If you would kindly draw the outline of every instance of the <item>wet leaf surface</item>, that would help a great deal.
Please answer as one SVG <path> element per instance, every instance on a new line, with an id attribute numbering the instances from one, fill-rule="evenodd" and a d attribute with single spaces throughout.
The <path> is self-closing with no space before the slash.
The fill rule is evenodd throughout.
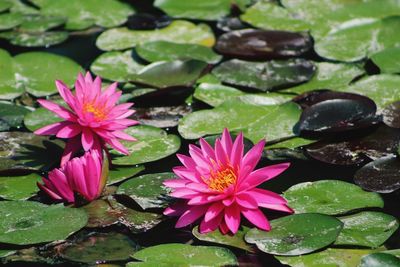
<path id="1" fill-rule="evenodd" d="M 180 119 L 184 116 L 192 112 L 191 107 L 186 105 L 182 105 L 180 106 L 162 107 L 140 108 L 135 108 L 136 111 L 132 118 L 139 121 L 142 124 L 148 125 L 161 128 L 174 127 L 178 125 Z"/>
<path id="2" fill-rule="evenodd" d="M 134 176 L 139 173 L 145 169 L 143 166 L 139 165 L 138 166 L 132 167 L 133 166 L 126 167 L 118 166 L 120 167 L 115 167 L 115 166 L 111 169 L 109 171 L 109 176 L 107 180 L 107 185 L 112 185 L 121 182 Z"/>
<path id="3" fill-rule="evenodd" d="M 383 157 L 369 163 L 364 166 L 355 173 L 354 180 L 356 184 L 357 184 L 366 190 L 382 193 L 389 193 L 399 189 L 400 187 L 400 161 L 397 157 L 392 155 L 392 156 Z"/>
<path id="4" fill-rule="evenodd" d="M 67 208 L 61 204 L 50 206 L 36 202 L 26 201 L 0 201 L 0 214 L 2 218 L 7 218 L 7 220 L 2 220 L 0 224 L 0 242 L 9 244 L 24 245 L 48 242 L 56 240 L 63 240 L 73 233 L 79 230 L 86 225 L 88 218 L 85 212 L 79 209 Z"/>
<path id="5" fill-rule="evenodd" d="M 312 62 L 301 59 L 281 60 L 282 61 L 274 60 L 265 63 L 255 62 L 251 62 L 234 59 L 225 62 L 217 66 L 212 73 L 223 82 L 228 84 L 252 88 L 264 91 L 270 90 L 274 88 L 287 86 L 296 84 L 310 80 L 314 73 L 315 68 Z"/>
<path id="6" fill-rule="evenodd" d="M 0 176 L 0 197 L 9 200 L 25 200 L 35 195 L 39 190 L 37 183 L 43 179 L 37 174 L 33 173 L 28 175 L 22 176 Z"/>
<path id="7" fill-rule="evenodd" d="M 334 217 L 321 214 L 306 213 L 287 216 L 277 219 L 271 221 L 271 231 L 267 232 L 254 228 L 248 231 L 245 237 L 246 242 L 257 245 L 258 249 L 266 253 L 277 255 L 281 255 L 292 256 L 306 254 L 327 246 L 335 241 L 341 230 L 343 225 L 339 220 Z"/>
<path id="8" fill-rule="evenodd" d="M 0 38 L 8 39 L 10 43 L 17 46 L 30 47 L 48 47 L 56 45 L 61 43 L 65 41 L 69 36 L 68 32 L 64 31 L 37 32 L 19 32 L 15 31 L 11 32 L 0 33 Z"/>
<path id="9" fill-rule="evenodd" d="M 361 188 L 353 184 L 337 180 L 321 180 L 314 182 L 308 182 L 297 184 L 289 188 L 283 195 L 288 202 L 288 205 L 298 213 L 306 213 L 313 212 L 331 215 L 343 214 L 348 212 L 354 210 L 372 207 L 377 207 L 382 208 L 384 203 L 380 195 L 376 193 L 363 191 Z"/>
<path id="10" fill-rule="evenodd" d="M 281 58 L 299 56 L 311 49 L 312 45 L 311 39 L 308 35 L 299 33 L 279 31 L 270 31 L 260 30 L 247 29 L 243 30 L 233 31 L 224 34 L 219 37 L 215 47 L 218 52 L 224 55 L 236 58 L 258 60 L 276 58 Z"/>
<path id="11" fill-rule="evenodd" d="M 395 47 L 393 48 L 389 48 L 381 51 L 375 54 L 371 55 L 370 59 L 372 60 L 374 64 L 378 66 L 382 74 L 383 73 L 400 73 L 400 49 L 399 47 Z"/>
<path id="12" fill-rule="evenodd" d="M 359 267 L 367 267 L 394 266 L 399 266 L 400 264 L 400 259 L 397 257 L 389 254 L 383 253 L 373 253 L 362 257 Z"/>
<path id="13" fill-rule="evenodd" d="M 24 124 L 27 129 L 33 132 L 34 131 L 47 125 L 58 122 L 62 121 L 63 119 L 59 117 L 54 113 L 47 109 L 43 108 L 38 108 L 32 112 L 29 113 L 24 116 Z"/>
<path id="14" fill-rule="evenodd" d="M 0 131 L 3 131 L 8 130 L 11 128 L 21 128 L 23 124 L 22 124 L 24 116 L 25 115 L 29 113 L 31 111 L 23 106 L 15 105 L 10 102 L 0 102 Z"/>

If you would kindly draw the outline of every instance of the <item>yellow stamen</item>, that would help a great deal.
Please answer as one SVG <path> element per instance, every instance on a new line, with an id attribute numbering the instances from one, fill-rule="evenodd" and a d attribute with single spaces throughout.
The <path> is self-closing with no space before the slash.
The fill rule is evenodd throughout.
<path id="1" fill-rule="evenodd" d="M 209 188 L 216 191 L 222 192 L 227 188 L 232 185 L 236 183 L 237 177 L 232 167 L 227 167 L 226 169 L 220 170 L 216 172 L 215 171 L 211 171 L 210 176 L 206 182 Z"/>
<path id="2" fill-rule="evenodd" d="M 96 121 L 100 121 L 105 119 L 107 115 L 107 114 L 104 108 L 93 105 L 93 103 L 85 103 L 83 108 L 85 112 L 89 112 L 93 114 Z"/>

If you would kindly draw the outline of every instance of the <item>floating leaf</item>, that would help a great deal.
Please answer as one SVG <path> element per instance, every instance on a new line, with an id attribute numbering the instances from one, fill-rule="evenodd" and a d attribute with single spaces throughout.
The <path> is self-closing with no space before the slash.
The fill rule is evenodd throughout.
<path id="1" fill-rule="evenodd" d="M 1 1 L 0 4 L 0 12 L 1 12 L 8 10 L 11 6 L 12 8 L 13 3 L 11 2 L 5 1 Z"/>
<path id="2" fill-rule="evenodd" d="M 369 163 L 365 165 L 355 173 L 354 180 L 356 184 L 357 184 L 366 190 L 382 193 L 390 193 L 400 188 L 400 160 L 396 156 L 392 155 L 392 156 L 383 157 Z"/>
<path id="3" fill-rule="evenodd" d="M 123 82 L 128 81 L 130 76 L 134 75 L 140 71 L 144 66 L 135 61 L 132 56 L 132 52 L 130 51 L 120 52 L 114 51 L 101 54 L 91 65 L 91 71 L 103 78 L 114 81 Z"/>
<path id="4" fill-rule="evenodd" d="M 231 265 L 235 266 L 239 264 L 234 254 L 229 250 L 225 248 L 212 246 L 192 246 L 185 244 L 175 244 L 165 244 L 149 247 L 141 250 L 133 254 L 133 258 L 156 265 L 160 262 L 176 266 L 176 265 L 195 266 L 218 266 Z"/>
<path id="5" fill-rule="evenodd" d="M 174 135 L 168 135 L 164 130 L 151 126 L 141 125 L 128 128 L 125 132 L 130 135 L 134 136 L 139 141 L 131 142 L 123 142 L 124 146 L 127 147 L 131 154 L 128 156 L 121 156 L 114 150 L 111 152 L 114 157 L 113 164 L 120 165 L 132 165 L 155 161 L 168 156 L 176 152 L 180 147 L 180 140 L 178 136 Z"/>
<path id="6" fill-rule="evenodd" d="M 286 264 L 295 267 L 329 267 L 333 266 L 348 267 L 352 267 L 359 266 L 360 261 L 363 256 L 380 250 L 354 249 L 348 249 L 328 248 L 328 249 L 318 252 L 306 255 L 295 257 L 291 256 L 293 257 L 275 256 L 282 264 Z"/>
<path id="7" fill-rule="evenodd" d="M 32 132 L 47 125 L 58 122 L 62 121 L 64 120 L 56 115 L 56 114 L 49 110 L 44 108 L 38 108 L 35 110 L 25 115 L 24 120 L 24 125 Z"/>
<path id="8" fill-rule="evenodd" d="M 380 267 L 385 266 L 389 267 L 390 266 L 400 266 L 400 259 L 397 257 L 393 255 L 384 253 L 373 253 L 362 257 L 359 267 Z"/>
<path id="9" fill-rule="evenodd" d="M 291 215 L 276 219 L 271 221 L 271 231 L 267 232 L 254 228 L 247 232 L 245 238 L 246 242 L 257 245 L 260 250 L 267 253 L 277 255 L 283 255 L 292 256 L 306 254 L 317 250 L 327 246 L 335 241 L 341 230 L 344 225 L 337 219 L 328 215 L 308 213 L 310 214 L 301 214 Z"/>
<path id="10" fill-rule="evenodd" d="M 400 73 L 400 47 L 393 47 L 395 48 L 390 48 L 386 49 L 374 54 L 370 57 L 374 64 L 378 66 L 382 74 L 383 73 Z"/>
<path id="11" fill-rule="evenodd" d="M 24 22 L 20 25 L 19 30 L 23 31 L 34 32 L 43 32 L 48 30 L 59 26 L 65 23 L 66 21 L 66 17 L 47 16 L 31 15 L 27 15 L 29 16 L 24 16 Z"/>
<path id="12" fill-rule="evenodd" d="M 154 107 L 146 108 L 135 108 L 136 111 L 131 117 L 136 120 L 143 124 L 161 128 L 174 127 L 178 125 L 179 119 L 188 114 L 191 113 L 192 109 L 189 105 L 182 105 L 180 106 Z"/>
<path id="13" fill-rule="evenodd" d="M 1 68 L 0 75 L 0 99 L 5 99 L 10 100 L 15 98 L 19 96 L 23 93 L 23 89 L 16 86 L 14 74 L 13 63 L 13 59 L 9 53 L 6 50 L 0 49 L 0 70 Z"/>
<path id="14" fill-rule="evenodd" d="M 85 212 L 81 210 L 72 208 L 65 208 L 62 204 L 49 206 L 37 202 L 25 201 L 0 201 L 0 218 L 8 218 L 0 222 L 0 242 L 19 245 L 24 245 L 48 242 L 56 240 L 63 240 L 73 233 L 79 230 L 86 225 L 88 218 Z"/>
<path id="15" fill-rule="evenodd" d="M 114 185 L 112 184 L 118 183 L 130 178 L 139 173 L 145 169 L 143 166 L 139 165 L 138 166 L 132 167 L 133 166 L 125 167 L 119 166 L 109 170 L 109 176 L 107 180 L 107 184 L 110 185 Z"/>
<path id="16" fill-rule="evenodd" d="M 79 237 L 69 243 L 60 245 L 57 249 L 61 257 L 72 261 L 90 264 L 95 264 L 99 262 L 118 261 L 128 260 L 130 255 L 139 249 L 139 246 L 127 236 L 117 232 L 101 233 L 93 232 L 88 235 Z"/>
<path id="17" fill-rule="evenodd" d="M 104 27 L 114 27 L 122 24 L 126 22 L 128 16 L 134 13 L 134 11 L 130 5 L 114 0 L 103 0 L 100 6 L 96 0 L 86 0 L 83 2 L 79 0 L 60 0 L 56 1 L 48 0 L 31 0 L 41 8 L 41 13 L 47 15 L 54 16 L 67 17 L 68 19 L 66 26 L 66 29 L 71 30 L 81 30 L 89 27 L 95 24 Z"/>
<path id="18" fill-rule="evenodd" d="M 154 5 L 162 10 L 169 15 L 173 17 L 206 20 L 216 20 L 229 14 L 230 8 L 231 0 L 212 0 L 192 1 L 170 0 L 155 0 Z"/>
<path id="19" fill-rule="evenodd" d="M 311 62 L 303 59 L 277 60 L 269 61 L 265 63 L 255 62 L 251 62 L 233 59 L 222 63 L 214 69 L 212 73 L 220 80 L 225 83 L 235 85 L 253 88 L 263 91 L 274 89 L 272 88 L 287 86 L 308 81 L 313 76 L 315 67 Z"/>
<path id="20" fill-rule="evenodd" d="M 253 252 L 253 248 L 244 241 L 244 237 L 247 232 L 249 228 L 243 226 L 240 230 L 234 234 L 236 235 L 223 235 L 218 229 L 212 232 L 201 234 L 198 229 L 197 225 L 194 229 L 193 227 L 192 233 L 196 238 L 202 241 L 209 242 L 217 244 L 227 245 L 233 247 L 242 249 L 251 252 Z"/>
<path id="21" fill-rule="evenodd" d="M 376 248 L 383 244 L 398 228 L 399 224 L 396 218 L 390 215 L 384 213 L 378 212 L 365 211 L 356 214 L 338 218 L 345 224 L 340 234 L 335 242 L 335 245 L 342 245 L 365 246 L 367 247 Z"/>
<path id="22" fill-rule="evenodd" d="M 41 177 L 36 174 L 31 174 L 23 176 L 0 176 L 0 197 L 9 200 L 25 200 L 31 197 L 37 193 L 38 189 L 37 182 L 41 181 Z"/>
<path id="23" fill-rule="evenodd" d="M 140 44 L 152 41 L 166 41 L 178 43 L 197 44 L 210 47 L 214 45 L 215 39 L 211 29 L 205 24 L 196 25 L 190 22 L 181 20 L 175 20 L 167 27 L 157 30 L 129 30 L 127 27 L 110 29 L 102 33 L 97 39 L 96 44 L 100 49 L 108 51 L 111 50 L 121 50 L 133 47 Z"/>
<path id="24" fill-rule="evenodd" d="M 30 113 L 30 110 L 22 106 L 15 105 L 11 103 L 5 102 L 0 102 L 0 124 L 6 126 L 0 126 L 0 131 L 8 130 L 11 128 L 19 128 L 22 126 L 22 122 L 25 114 L 26 114 Z"/>
<path id="25" fill-rule="evenodd" d="M 363 74 L 364 70 L 357 65 L 351 64 L 341 64 L 325 62 L 314 63 L 317 68 L 315 75 L 307 82 L 300 85 L 283 90 L 285 92 L 300 94 L 313 90 L 322 89 L 329 89 L 333 90 L 345 87 L 350 84 L 353 79 Z"/>
<path id="26" fill-rule="evenodd" d="M 118 188 L 117 194 L 123 194 L 127 195 L 133 199 L 140 207 L 144 209 L 153 208 L 162 208 L 168 205 L 168 199 L 166 196 L 169 192 L 163 184 L 165 180 L 176 178 L 173 173 L 155 173 L 153 174 L 148 174 L 133 178 L 128 180 L 121 184 Z"/>
<path id="27" fill-rule="evenodd" d="M 143 68 L 135 75 L 130 75 L 130 80 L 137 83 L 144 84 L 159 88 L 164 88 L 176 86 L 191 86 L 200 76 L 207 65 L 207 63 L 201 61 L 195 60 L 189 60 L 183 61 L 178 60 L 170 62 L 162 61 L 153 63 Z"/>
<path id="28" fill-rule="evenodd" d="M 384 203 L 379 194 L 370 192 L 363 191 L 361 188 L 353 184 L 337 180 L 319 180 L 321 181 L 300 183 L 293 186 L 283 193 L 283 195 L 288 202 L 288 205 L 298 213 L 308 213 L 313 212 L 331 215 L 342 214 L 353 210 L 372 207 L 377 207 L 382 208 Z"/>
<path id="29" fill-rule="evenodd" d="M 23 18 L 22 14 L 16 13 L 6 13 L 0 15 L 0 30 L 7 30 L 12 29 L 17 26 L 21 24 L 23 22 Z"/>
<path id="30" fill-rule="evenodd" d="M 201 45 L 195 44 L 191 44 L 177 43 L 165 41 L 155 41 L 141 44 L 136 47 L 136 51 L 140 57 L 150 62 L 161 61 L 168 61 L 181 60 L 194 59 L 210 63 L 217 63 L 223 58 L 214 52 L 211 48 Z"/>
<path id="31" fill-rule="evenodd" d="M 0 258 L 3 258 L 13 254 L 16 253 L 16 250 L 7 250 L 1 249 L 0 252 Z"/>
<path id="32" fill-rule="evenodd" d="M 298 56 L 308 51 L 312 46 L 311 37 L 305 34 L 291 32 L 277 31 L 271 31 L 248 29 L 233 31 L 224 34 L 219 37 L 215 48 L 218 52 L 224 55 L 236 58 L 255 60 L 277 58 L 281 58 Z"/>
<path id="33" fill-rule="evenodd" d="M 263 106 L 248 104 L 238 100 L 230 100 L 213 109 L 194 112 L 182 118 L 178 127 L 179 132 L 185 139 L 196 139 L 209 134 L 216 134 L 221 133 L 224 128 L 228 128 L 234 132 L 243 131 L 244 135 L 254 143 L 258 142 L 262 139 L 269 141 L 286 137 L 293 136 L 292 128 L 298 120 L 301 111 L 298 105 L 291 102 L 280 105 L 267 105 Z"/>
<path id="34" fill-rule="evenodd" d="M 60 31 L 38 32 L 19 32 L 15 31 L 11 32 L 0 33 L 0 38 L 5 38 L 9 40 L 11 44 L 26 47 L 47 47 L 62 43 L 69 37 L 69 33 L 64 31 Z"/>

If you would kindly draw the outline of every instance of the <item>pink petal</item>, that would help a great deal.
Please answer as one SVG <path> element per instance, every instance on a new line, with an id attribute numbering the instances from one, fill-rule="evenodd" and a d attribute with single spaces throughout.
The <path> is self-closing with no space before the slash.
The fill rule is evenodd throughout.
<path id="1" fill-rule="evenodd" d="M 133 137 L 121 131 L 116 130 L 118 131 L 113 131 L 112 133 L 115 137 L 123 140 L 131 141 L 135 141 L 138 140 Z"/>
<path id="2" fill-rule="evenodd" d="M 211 232 L 217 229 L 221 222 L 223 218 L 223 213 L 221 212 L 215 217 L 211 220 L 209 221 L 205 221 L 205 219 L 203 219 L 200 225 L 199 230 L 200 233 L 206 233 Z"/>
<path id="3" fill-rule="evenodd" d="M 167 187 L 174 188 L 181 188 L 185 187 L 185 186 L 187 183 L 187 181 L 183 179 L 170 179 L 172 180 L 167 180 L 162 183 Z"/>
<path id="4" fill-rule="evenodd" d="M 175 226 L 177 228 L 185 227 L 186 226 L 192 223 L 202 216 L 207 209 L 207 208 L 206 204 L 205 206 L 194 206 L 189 209 L 183 213 L 181 217 L 178 220 Z"/>
<path id="5" fill-rule="evenodd" d="M 257 227 L 263 230 L 268 231 L 271 229 L 270 223 L 269 222 L 263 213 L 258 209 L 244 209 L 241 211 L 244 216 L 245 217 L 253 224 Z"/>
<path id="6" fill-rule="evenodd" d="M 183 179 L 189 180 L 195 182 L 202 182 L 201 178 L 196 174 L 196 172 L 190 170 L 182 166 L 177 166 L 179 167 L 175 167 L 172 169 L 175 174 L 179 177 Z"/>
<path id="7" fill-rule="evenodd" d="M 225 208 L 225 214 L 224 218 L 227 226 L 232 233 L 234 234 L 238 231 L 240 224 L 240 210 L 237 205 L 236 206 L 235 204 Z"/>
<path id="8" fill-rule="evenodd" d="M 74 154 L 80 150 L 81 146 L 80 136 L 77 136 L 73 138 L 68 140 L 64 149 L 64 151 L 61 160 L 61 166 L 65 165 L 65 163 L 67 163 L 72 156 Z"/>
<path id="9" fill-rule="evenodd" d="M 228 233 L 229 232 L 229 228 L 227 226 L 224 220 L 223 219 L 220 223 L 219 228 L 222 234 L 224 235 Z"/>
<path id="10" fill-rule="evenodd" d="M 246 178 L 242 180 L 239 186 L 239 191 L 243 190 L 247 190 L 251 188 L 253 188 L 268 180 L 273 178 L 277 176 L 287 169 L 288 168 L 290 164 L 288 163 L 281 163 L 283 164 L 278 164 L 265 167 L 254 171 L 249 174 Z"/>
<path id="11" fill-rule="evenodd" d="M 209 206 L 209 207 L 205 214 L 204 221 L 207 222 L 211 221 L 213 219 L 223 211 L 225 207 L 221 202 L 216 202 Z"/>
<path id="12" fill-rule="evenodd" d="M 236 196 L 236 203 L 240 205 L 242 207 L 249 209 L 256 209 L 258 208 L 258 204 L 255 198 L 252 197 L 251 194 L 247 193 L 243 193 Z"/>
<path id="13" fill-rule="evenodd" d="M 170 206 L 164 210 L 163 214 L 167 216 L 179 216 L 183 214 L 189 207 L 189 206 L 184 203 L 180 202 L 179 202 Z"/>
<path id="14" fill-rule="evenodd" d="M 236 168 L 240 168 L 240 164 L 243 156 L 244 147 L 243 140 L 243 135 L 244 134 L 240 133 L 235 140 L 234 145 L 233 143 L 232 151 L 230 157 L 230 161 L 233 167 Z"/>
<path id="15" fill-rule="evenodd" d="M 65 108 L 59 105 L 49 101 L 42 99 L 38 99 L 37 101 L 45 108 L 55 113 L 60 117 L 66 120 L 75 121 L 76 121 L 76 117 L 72 112 Z"/>
<path id="16" fill-rule="evenodd" d="M 210 158 L 214 160 L 216 160 L 215 155 L 214 149 L 202 138 L 201 137 L 199 141 L 201 149 L 204 157 L 206 158 Z"/>
<path id="17" fill-rule="evenodd" d="M 265 145 L 265 141 L 263 140 L 262 140 L 249 150 L 243 158 L 242 162 L 242 166 L 250 166 L 251 171 L 252 170 L 255 168 L 259 161 L 262 155 L 262 152 Z"/>
<path id="18" fill-rule="evenodd" d="M 232 150 L 232 140 L 229 132 L 227 128 L 226 127 L 223 131 L 221 139 L 221 144 L 227 155 L 230 155 Z"/>
<path id="19" fill-rule="evenodd" d="M 83 128 L 82 131 L 82 138 L 81 136 L 82 145 L 85 151 L 88 151 L 92 147 L 94 142 L 93 133 L 90 129 L 86 128 Z"/>
<path id="20" fill-rule="evenodd" d="M 201 149 L 193 145 L 189 145 L 189 153 L 194 162 L 195 162 L 196 166 L 206 171 L 210 169 L 210 166 L 208 160 L 204 158 Z"/>
<path id="21" fill-rule="evenodd" d="M 287 202 L 283 197 L 278 194 L 271 191 L 257 188 L 255 188 L 247 192 L 256 199 L 259 204 L 287 204 Z"/>
<path id="22" fill-rule="evenodd" d="M 68 125 L 67 125 L 60 130 L 58 132 L 56 136 L 59 138 L 70 138 L 74 137 L 79 134 L 81 133 L 81 129 L 80 125 L 76 124 L 70 124 Z"/>
<path id="23" fill-rule="evenodd" d="M 62 81 L 58 80 L 56 80 L 56 86 L 60 95 L 65 101 L 72 110 L 78 109 L 77 108 L 75 102 L 76 102 L 75 98 L 71 92 L 67 85 L 65 85 Z"/>
<path id="24" fill-rule="evenodd" d="M 216 155 L 217 162 L 225 166 L 226 165 L 229 163 L 229 159 L 224 150 L 219 139 L 217 139 L 215 143 L 215 157 Z"/>
<path id="25" fill-rule="evenodd" d="M 68 122 L 64 122 L 65 121 L 61 122 L 57 122 L 43 127 L 33 132 L 37 135 L 53 135 L 57 134 L 58 131 L 67 125 L 71 124 Z"/>
<path id="26" fill-rule="evenodd" d="M 197 166 L 196 165 L 192 158 L 189 157 L 185 155 L 180 154 L 176 154 L 177 157 L 184 166 L 188 169 L 193 169 Z"/>
<path id="27" fill-rule="evenodd" d="M 184 188 L 179 188 L 177 189 L 171 193 L 170 192 L 170 196 L 177 198 L 191 199 L 193 197 L 198 195 L 199 193 L 195 191 Z"/>
<path id="28" fill-rule="evenodd" d="M 263 203 L 259 205 L 261 207 L 274 210 L 290 213 L 294 213 L 294 211 L 289 207 L 283 204 L 267 204 Z"/>
<path id="29" fill-rule="evenodd" d="M 111 145 L 113 148 L 122 153 L 126 155 L 129 155 L 130 154 L 126 147 L 123 146 L 122 143 L 121 143 L 116 139 L 110 139 L 106 141 L 108 142 L 107 143 Z"/>
<path id="30" fill-rule="evenodd" d="M 56 200 L 60 200 L 63 198 L 60 196 L 55 192 L 54 192 L 48 188 L 38 182 L 37 185 L 38 187 L 46 193 L 52 198 Z"/>

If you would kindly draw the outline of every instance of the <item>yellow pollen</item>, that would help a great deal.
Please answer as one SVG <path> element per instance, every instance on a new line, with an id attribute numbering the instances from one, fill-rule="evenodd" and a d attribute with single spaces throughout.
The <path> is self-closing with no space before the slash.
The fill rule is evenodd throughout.
<path id="1" fill-rule="evenodd" d="M 220 170 L 216 172 L 212 171 L 210 176 L 206 182 L 209 188 L 216 191 L 222 192 L 227 188 L 232 185 L 236 183 L 237 178 L 235 173 L 234 171 L 231 167 L 227 167 L 226 169 Z"/>
<path id="2" fill-rule="evenodd" d="M 100 121 L 105 119 L 107 114 L 106 115 L 106 111 L 103 108 L 93 105 L 93 103 L 85 103 L 83 108 L 85 112 L 89 112 L 93 114 L 96 121 Z"/>

